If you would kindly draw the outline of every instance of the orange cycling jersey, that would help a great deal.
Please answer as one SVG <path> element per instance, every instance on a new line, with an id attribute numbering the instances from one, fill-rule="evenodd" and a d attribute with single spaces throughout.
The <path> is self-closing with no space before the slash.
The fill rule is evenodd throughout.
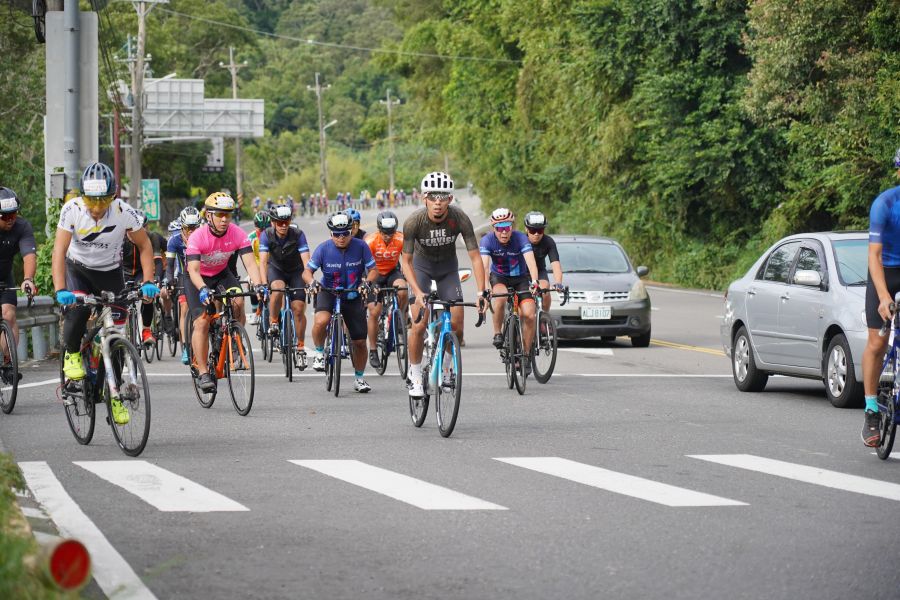
<path id="1" fill-rule="evenodd" d="M 368 245 L 375 260 L 377 269 L 379 274 L 385 275 L 398 268 L 399 261 L 403 244 L 404 238 L 402 233 L 398 231 L 386 243 L 380 232 L 375 232 L 367 236 L 365 240 Z"/>

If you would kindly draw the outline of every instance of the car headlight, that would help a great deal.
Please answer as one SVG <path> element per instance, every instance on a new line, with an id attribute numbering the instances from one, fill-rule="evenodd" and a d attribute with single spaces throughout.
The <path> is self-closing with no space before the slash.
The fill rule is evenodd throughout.
<path id="1" fill-rule="evenodd" d="M 629 294 L 628 301 L 638 300 L 643 300 L 649 297 L 645 287 L 644 283 L 638 279 L 631 288 Z"/>

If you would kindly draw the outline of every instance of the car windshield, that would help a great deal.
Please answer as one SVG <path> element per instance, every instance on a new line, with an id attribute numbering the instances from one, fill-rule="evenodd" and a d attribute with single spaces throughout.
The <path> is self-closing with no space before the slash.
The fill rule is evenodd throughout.
<path id="1" fill-rule="evenodd" d="M 630 270 L 629 264 L 622 250 L 617 245 L 602 243 L 557 242 L 561 265 L 564 273 L 624 273 Z"/>
<path id="2" fill-rule="evenodd" d="M 868 252 L 868 239 L 849 239 L 833 241 L 836 261 L 841 282 L 845 285 L 865 285 L 867 276 Z"/>

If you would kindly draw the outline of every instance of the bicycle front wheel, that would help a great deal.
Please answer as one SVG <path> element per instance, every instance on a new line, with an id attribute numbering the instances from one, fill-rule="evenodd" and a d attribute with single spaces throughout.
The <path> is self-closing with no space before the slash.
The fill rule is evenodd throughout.
<path id="1" fill-rule="evenodd" d="M 326 327 L 325 344 L 324 357 L 325 355 L 325 383 L 326 391 L 329 393 L 332 389 L 334 374 L 333 365 L 334 365 L 331 341 L 332 336 L 331 331 L 335 321 L 331 319 Z"/>
<path id="2" fill-rule="evenodd" d="M 210 392 L 206 392 L 201 389 L 199 385 L 199 372 L 195 364 L 195 360 L 200 360 L 195 357 L 192 344 L 193 330 L 193 323 L 192 319 L 188 318 L 187 327 L 187 344 L 190 368 L 195 395 L 200 405 L 204 408 L 211 408 L 216 399 L 217 389 Z M 208 362 L 209 371 L 215 379 L 216 366 L 212 360 L 208 356 L 202 358 Z M 208 338 L 209 349 L 213 349 L 215 342 L 215 337 L 211 331 Z"/>
<path id="3" fill-rule="evenodd" d="M 0 352 L 2 356 L 0 360 L 0 376 L 3 386 L 0 390 L 0 410 L 6 414 L 10 414 L 15 406 L 17 394 L 19 375 L 16 344 L 12 329 L 4 319 L 0 325 Z"/>
<path id="4" fill-rule="evenodd" d="M 406 380 L 408 372 L 407 332 L 405 316 L 401 311 L 397 310 L 392 312 L 393 323 L 392 324 L 392 334 L 394 337 L 394 352 L 396 356 L 401 379 Z"/>
<path id="5" fill-rule="evenodd" d="M 332 383 L 335 398 L 339 395 L 342 358 L 342 350 L 344 343 L 344 332 L 343 319 L 341 314 L 336 314 L 333 321 L 330 358 L 333 362 L 332 373 L 333 382 Z"/>
<path id="6" fill-rule="evenodd" d="M 430 399 L 428 386 L 428 382 L 432 361 L 427 344 L 423 352 L 422 365 L 423 391 L 424 395 L 418 398 L 409 395 L 409 402 L 410 416 L 415 427 L 421 427 L 426 419 Z"/>
<path id="7" fill-rule="evenodd" d="M 536 324 L 536 333 L 533 345 L 531 361 L 535 379 L 540 383 L 544 384 L 548 382 L 554 370 L 556 361 L 558 344 L 555 324 L 548 313 L 542 312 Z"/>
<path id="8" fill-rule="evenodd" d="M 235 409 L 239 415 L 245 416 L 250 412 L 254 398 L 255 378 L 255 372 L 250 339 L 245 329 L 237 322 L 232 322 L 229 326 L 227 347 L 223 350 L 228 353 L 226 360 L 226 375 L 233 404 Z"/>
<path id="9" fill-rule="evenodd" d="M 386 320 L 386 313 L 383 307 L 382 312 L 378 319 L 377 328 L 376 351 L 378 362 L 376 371 L 381 377 L 386 371 L 389 355 L 387 346 L 388 340 L 385 334 Z"/>
<path id="10" fill-rule="evenodd" d="M 513 389 L 515 385 L 515 363 L 514 350 L 515 346 L 514 333 L 515 329 L 514 316 L 509 316 L 504 323 L 503 336 L 504 346 L 501 351 L 501 355 L 504 361 L 505 370 L 508 389 Z"/>
<path id="11" fill-rule="evenodd" d="M 180 331 L 180 324 L 179 303 L 177 297 L 173 299 L 171 319 L 173 323 L 172 330 L 167 333 L 168 349 L 172 357 L 176 356 L 179 341 Z"/>
<path id="12" fill-rule="evenodd" d="M 137 351 L 124 337 L 112 336 L 109 342 L 109 358 L 113 370 L 112 377 L 118 392 L 118 398 L 112 395 L 107 378 L 104 375 L 103 399 L 106 404 L 113 434 L 119 446 L 126 455 L 138 457 L 144 449 L 149 437 L 151 410 L 149 386 L 143 364 Z M 124 419 L 115 420 L 113 402 L 119 401 L 128 416 Z"/>
<path id="13" fill-rule="evenodd" d="M 294 331 L 293 313 L 289 312 L 287 318 L 282 317 L 282 357 L 285 370 L 285 374 L 289 382 L 293 382 L 294 356 L 294 352 L 296 347 Z"/>
<path id="14" fill-rule="evenodd" d="M 60 393 L 66 413 L 67 422 L 77 442 L 82 445 L 90 443 L 94 432 L 96 416 L 94 401 L 93 388 L 87 378 L 80 381 L 72 381 L 65 378 L 62 367 L 62 354 L 60 360 Z M 84 358 L 84 366 L 86 373 L 88 368 L 87 360 Z M 85 350 L 90 351 L 90 346 Z"/>
<path id="15" fill-rule="evenodd" d="M 525 355 L 524 349 L 521 320 L 517 318 L 511 328 L 513 335 L 513 343 L 512 347 L 513 357 L 514 384 L 519 395 L 524 395 L 526 384 L 526 368 L 530 358 Z"/>
<path id="16" fill-rule="evenodd" d="M 434 388 L 436 414 L 439 431 L 442 437 L 449 437 L 452 433 L 457 420 L 462 388 L 462 371 L 460 347 L 455 333 L 449 332 L 444 336 L 442 347 L 435 357 L 439 368 L 438 379 Z"/>

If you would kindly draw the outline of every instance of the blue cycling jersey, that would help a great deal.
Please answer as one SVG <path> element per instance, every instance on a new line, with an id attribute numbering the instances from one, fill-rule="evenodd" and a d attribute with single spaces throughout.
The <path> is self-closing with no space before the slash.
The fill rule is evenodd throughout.
<path id="1" fill-rule="evenodd" d="M 900 186 L 883 191 L 873 202 L 870 212 L 870 220 L 869 239 L 870 243 L 879 243 L 883 244 L 882 253 L 882 259 L 884 267 L 900 267 Z"/>
<path id="2" fill-rule="evenodd" d="M 494 233 L 490 232 L 484 235 L 480 243 L 480 254 L 490 256 L 492 260 L 491 272 L 497 275 L 515 277 L 529 274 L 524 258 L 526 253 L 533 253 L 533 249 L 526 235 L 518 231 L 513 231 L 507 244 L 501 244 Z"/>
<path id="3" fill-rule="evenodd" d="M 350 288 L 357 287 L 364 278 L 366 271 L 375 267 L 375 261 L 368 245 L 362 240 L 352 238 L 348 247 L 342 251 L 330 239 L 322 243 L 316 248 L 307 264 L 307 268 L 313 272 L 322 269 L 322 284 L 326 287 L 334 288 L 339 287 Z"/>
<path id="4" fill-rule="evenodd" d="M 185 246 L 184 241 L 180 232 L 173 234 L 167 241 L 166 256 L 170 261 L 174 262 L 174 276 L 179 276 L 184 272 L 185 256 Z"/>

